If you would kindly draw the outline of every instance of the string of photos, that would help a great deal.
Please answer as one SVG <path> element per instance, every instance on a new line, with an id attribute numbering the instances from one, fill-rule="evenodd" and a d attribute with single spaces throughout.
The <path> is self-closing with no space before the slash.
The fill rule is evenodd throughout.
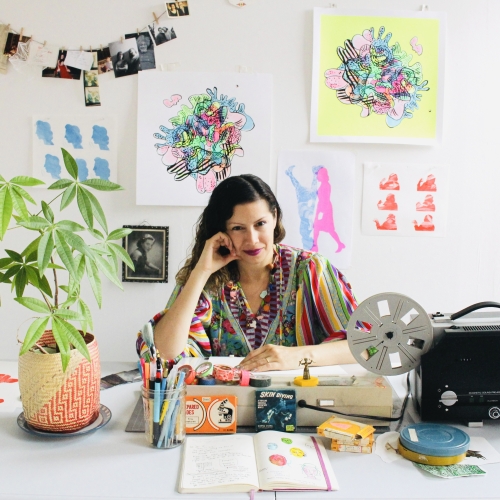
<path id="1" fill-rule="evenodd" d="M 88 50 L 80 46 L 79 50 L 72 50 L 52 44 L 35 40 L 32 36 L 26 36 L 22 27 L 20 31 L 13 30 L 9 24 L 0 23 L 0 74 L 6 74 L 9 63 L 18 71 L 30 77 L 54 78 L 83 81 L 85 106 L 101 106 L 101 99 L 99 88 L 99 76 L 103 74 L 113 74 L 117 78 L 136 74 L 140 71 L 156 69 L 155 48 L 177 38 L 177 34 L 172 24 L 173 19 L 190 15 L 188 1 L 184 1 L 165 2 L 165 11 L 158 15 L 153 11 L 153 20 L 144 27 L 120 37 L 119 41 L 111 42 L 107 46 L 99 45 L 99 49 L 90 46 Z"/>

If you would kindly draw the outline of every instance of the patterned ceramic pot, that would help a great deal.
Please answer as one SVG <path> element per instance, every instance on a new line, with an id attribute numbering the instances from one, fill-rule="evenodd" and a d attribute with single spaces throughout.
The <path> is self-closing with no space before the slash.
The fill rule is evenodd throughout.
<path id="1" fill-rule="evenodd" d="M 41 430 L 51 432 L 73 432 L 81 429 L 89 425 L 99 416 L 100 402 L 100 363 L 97 342 L 92 334 L 87 333 L 85 338 L 91 359 L 90 363 L 76 348 L 71 350 L 70 359 L 66 371 L 62 372 L 61 354 L 45 354 L 38 352 L 28 352 L 19 357 L 19 385 L 25 420 L 30 425 Z M 43 347 L 55 343 L 52 331 L 46 331 L 37 343 Z"/>

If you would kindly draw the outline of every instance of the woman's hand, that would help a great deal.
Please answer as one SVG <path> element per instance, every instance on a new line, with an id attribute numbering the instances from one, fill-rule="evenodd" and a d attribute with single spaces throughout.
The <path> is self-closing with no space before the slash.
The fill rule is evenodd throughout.
<path id="1" fill-rule="evenodd" d="M 234 249 L 232 241 L 228 235 L 223 232 L 219 232 L 205 242 L 205 245 L 202 253 L 195 268 L 211 275 L 212 274 L 238 258 Z"/>
<path id="2" fill-rule="evenodd" d="M 258 372 L 276 370 L 291 370 L 300 368 L 299 361 L 307 356 L 303 347 L 287 347 L 267 344 L 249 353 L 239 365 L 242 369 L 254 372 Z"/>

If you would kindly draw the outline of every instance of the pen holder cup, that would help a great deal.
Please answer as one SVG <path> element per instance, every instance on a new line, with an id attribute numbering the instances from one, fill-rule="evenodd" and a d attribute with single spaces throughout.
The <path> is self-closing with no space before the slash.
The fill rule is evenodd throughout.
<path id="1" fill-rule="evenodd" d="M 178 388 L 171 390 L 155 390 L 142 387 L 142 393 L 145 424 L 145 435 L 148 443 L 155 448 L 166 449 L 177 447 L 183 443 L 186 435 L 185 418 L 185 405 L 186 387 L 185 384 Z"/>

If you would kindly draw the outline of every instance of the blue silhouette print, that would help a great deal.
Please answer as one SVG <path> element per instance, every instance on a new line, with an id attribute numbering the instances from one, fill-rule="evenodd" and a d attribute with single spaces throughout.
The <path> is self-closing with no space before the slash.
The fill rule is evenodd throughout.
<path id="1" fill-rule="evenodd" d="M 60 179 L 61 170 L 61 166 L 59 162 L 59 157 L 47 154 L 45 156 L 45 162 L 44 167 L 46 172 L 50 174 L 52 178 L 56 179 Z"/>
<path id="2" fill-rule="evenodd" d="M 53 140 L 53 133 L 51 128 L 50 123 L 39 120 L 36 123 L 36 134 L 39 139 L 42 140 L 45 145 L 54 145 Z"/>
<path id="3" fill-rule="evenodd" d="M 87 162 L 83 159 L 75 158 L 78 168 L 78 177 L 80 181 L 84 181 L 88 179 L 88 176 L 89 172 L 87 166 Z"/>
<path id="4" fill-rule="evenodd" d="M 107 128 L 96 125 L 94 124 L 93 129 L 92 140 L 98 145 L 101 150 L 109 150 L 109 137 L 107 133 Z"/>
<path id="5" fill-rule="evenodd" d="M 65 127 L 66 132 L 65 137 L 67 142 L 73 145 L 75 149 L 83 149 L 82 142 L 82 136 L 79 127 L 75 125 L 66 124 Z"/>
<path id="6" fill-rule="evenodd" d="M 97 157 L 96 157 L 94 161 L 94 166 L 93 170 L 96 176 L 104 180 L 109 180 L 110 174 L 109 162 L 107 160 Z"/>

